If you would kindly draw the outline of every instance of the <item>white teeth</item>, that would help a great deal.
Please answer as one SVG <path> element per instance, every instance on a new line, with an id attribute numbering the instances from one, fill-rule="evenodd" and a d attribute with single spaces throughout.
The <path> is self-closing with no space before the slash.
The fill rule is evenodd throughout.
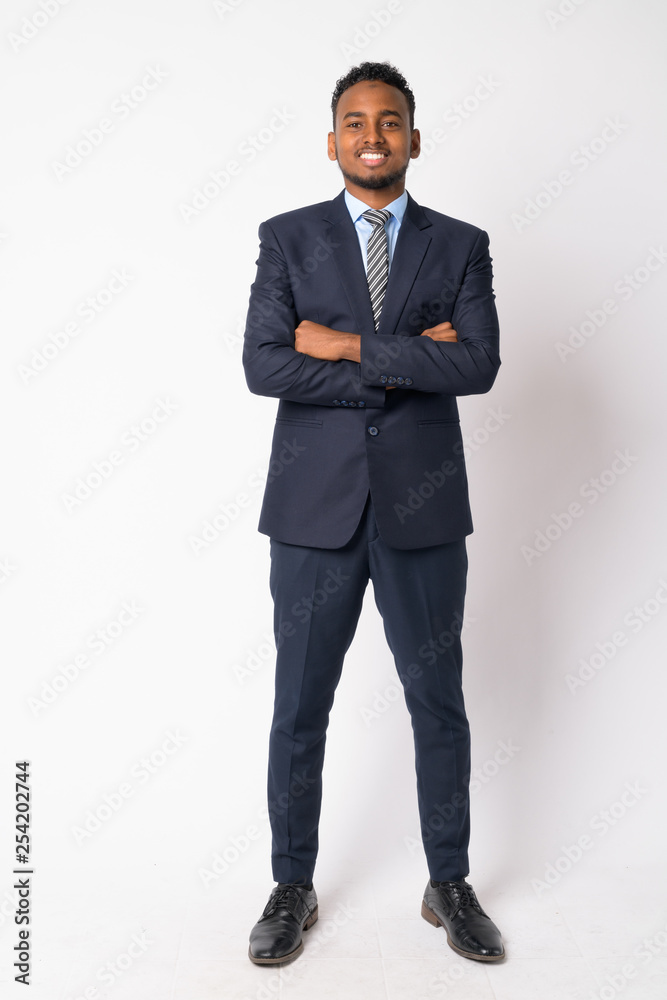
<path id="1" fill-rule="evenodd" d="M 359 157 L 366 159 L 371 159 L 375 160 L 380 159 L 385 159 L 385 154 L 362 153 Z"/>

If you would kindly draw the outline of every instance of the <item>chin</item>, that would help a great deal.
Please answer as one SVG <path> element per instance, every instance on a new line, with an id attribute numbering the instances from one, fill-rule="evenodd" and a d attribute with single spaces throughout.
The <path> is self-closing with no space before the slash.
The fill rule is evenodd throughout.
<path id="1" fill-rule="evenodd" d="M 346 179 L 359 187 L 370 190 L 379 190 L 390 187 L 405 178 L 407 171 L 407 165 L 400 170 L 378 176 L 372 174 L 365 176 L 356 175 L 344 170 L 341 171 Z"/>

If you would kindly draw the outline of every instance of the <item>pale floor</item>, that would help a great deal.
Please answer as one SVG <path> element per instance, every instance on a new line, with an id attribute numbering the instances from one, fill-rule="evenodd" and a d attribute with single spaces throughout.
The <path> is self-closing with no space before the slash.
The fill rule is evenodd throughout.
<path id="1" fill-rule="evenodd" d="M 663 873 L 623 868 L 613 871 L 572 869 L 555 887 L 537 896 L 527 877 L 503 884 L 470 876 L 482 904 L 502 930 L 507 951 L 505 963 L 492 965 L 462 959 L 447 946 L 444 931 L 430 926 L 419 914 L 425 878 L 415 881 L 415 867 L 396 877 L 374 878 L 362 869 L 351 881 L 337 882 L 332 872 L 320 872 L 314 883 L 319 897 L 319 920 L 304 936 L 305 950 L 295 962 L 281 969 L 255 966 L 247 958 L 248 933 L 266 903 L 272 884 L 231 873 L 204 891 L 191 870 L 178 873 L 156 865 L 125 872 L 87 873 L 81 868 L 62 873 L 60 896 L 35 891 L 34 951 L 35 959 L 31 1000 L 280 1000 L 327 1000 L 331 998 L 374 1000 L 570 1000 L 664 1000 L 667 996 L 667 903 Z M 10 970 L 13 927 L 7 919 L 0 930 L 3 997 L 25 996 Z"/>

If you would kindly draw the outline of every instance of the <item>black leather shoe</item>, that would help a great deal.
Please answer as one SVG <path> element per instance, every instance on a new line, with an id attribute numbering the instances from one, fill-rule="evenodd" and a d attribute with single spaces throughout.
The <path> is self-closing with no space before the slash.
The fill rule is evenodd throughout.
<path id="1" fill-rule="evenodd" d="M 433 926 L 444 926 L 450 947 L 459 954 L 467 958 L 483 961 L 498 961 L 504 958 L 505 952 L 500 932 L 494 923 L 482 909 L 470 884 L 463 880 L 437 883 L 437 887 L 433 887 L 429 881 L 424 894 L 421 912 L 422 916 Z"/>
<path id="2" fill-rule="evenodd" d="M 262 915 L 253 928 L 250 935 L 249 957 L 255 964 L 274 964 L 291 962 L 303 951 L 302 931 L 311 927 L 318 920 L 318 902 L 314 888 L 309 890 L 299 885 L 278 883 L 274 888 Z"/>

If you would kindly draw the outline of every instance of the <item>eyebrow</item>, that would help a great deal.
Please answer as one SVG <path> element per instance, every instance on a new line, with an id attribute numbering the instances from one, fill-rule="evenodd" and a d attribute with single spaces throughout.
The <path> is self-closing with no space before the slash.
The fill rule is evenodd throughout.
<path id="1" fill-rule="evenodd" d="M 350 118 L 368 117 L 365 112 L 357 111 L 352 111 L 347 113 L 343 116 L 343 120 Z M 400 119 L 402 118 L 400 113 L 391 109 L 384 109 L 377 113 L 381 116 L 385 116 L 390 115 Z"/>

